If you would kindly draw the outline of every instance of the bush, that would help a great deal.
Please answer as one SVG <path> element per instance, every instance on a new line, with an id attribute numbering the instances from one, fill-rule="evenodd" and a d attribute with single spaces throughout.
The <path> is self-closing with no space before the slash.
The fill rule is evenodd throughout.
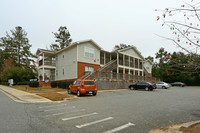
<path id="1" fill-rule="evenodd" d="M 69 85 L 73 84 L 74 81 L 67 81 L 66 86 L 66 88 L 69 88 Z"/>
<path id="2" fill-rule="evenodd" d="M 73 83 L 73 81 L 52 81 L 51 83 L 51 87 L 54 88 L 58 87 L 59 88 L 66 89 L 70 86 L 69 85 Z"/>
<path id="3" fill-rule="evenodd" d="M 28 85 L 30 83 L 26 81 L 23 82 L 18 82 L 17 85 Z"/>
<path id="4" fill-rule="evenodd" d="M 37 81 L 30 81 L 29 84 L 30 87 L 39 87 L 39 82 Z"/>
<path id="5" fill-rule="evenodd" d="M 9 83 L 7 82 L 0 82 L 0 85 L 4 85 L 9 86 Z"/>
<path id="6" fill-rule="evenodd" d="M 58 87 L 58 82 L 56 81 L 52 81 L 51 83 L 51 87 L 54 88 Z"/>
<path id="7" fill-rule="evenodd" d="M 18 82 L 30 81 L 28 80 L 36 77 L 35 76 L 32 70 L 33 69 L 25 69 L 18 67 L 13 67 L 9 69 L 4 71 L 3 71 L 2 75 L 3 73 L 3 78 L 8 79 L 6 80 L 11 79 L 13 79 L 16 84 L 18 84 Z"/>

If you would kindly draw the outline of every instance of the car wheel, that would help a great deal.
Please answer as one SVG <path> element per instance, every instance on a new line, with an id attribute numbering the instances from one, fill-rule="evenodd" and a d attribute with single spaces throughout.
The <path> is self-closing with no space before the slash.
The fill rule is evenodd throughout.
<path id="1" fill-rule="evenodd" d="M 68 94 L 72 94 L 70 89 L 68 89 Z"/>
<path id="2" fill-rule="evenodd" d="M 79 89 L 77 92 L 77 96 L 80 97 L 81 95 Z"/>
<path id="3" fill-rule="evenodd" d="M 130 90 L 134 90 L 134 87 L 132 86 L 131 85 Z"/>
<path id="4" fill-rule="evenodd" d="M 168 89 L 164 86 L 162 86 L 163 89 Z"/>
<path id="5" fill-rule="evenodd" d="M 153 91 L 153 89 L 150 89 L 150 91 Z"/>
<path id="6" fill-rule="evenodd" d="M 96 96 L 97 93 L 93 93 L 93 96 Z"/>
<path id="7" fill-rule="evenodd" d="M 144 89 L 147 91 L 149 91 L 149 88 L 147 87 Z"/>

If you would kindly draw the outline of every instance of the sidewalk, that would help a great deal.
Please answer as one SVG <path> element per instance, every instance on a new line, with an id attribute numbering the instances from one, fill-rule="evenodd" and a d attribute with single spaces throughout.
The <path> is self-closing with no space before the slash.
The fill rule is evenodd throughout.
<path id="1" fill-rule="evenodd" d="M 30 93 L 18 90 L 5 86 L 0 85 L 0 90 L 1 90 L 12 99 L 17 102 L 28 103 L 38 103 L 47 102 L 51 102 L 51 100 L 45 98 L 32 93 Z"/>

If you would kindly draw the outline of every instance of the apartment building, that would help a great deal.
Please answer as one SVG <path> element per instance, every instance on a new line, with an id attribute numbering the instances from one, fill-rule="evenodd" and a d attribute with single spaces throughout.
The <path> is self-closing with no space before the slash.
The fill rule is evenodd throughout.
<path id="1" fill-rule="evenodd" d="M 113 74 L 118 74 L 136 76 L 147 76 L 151 75 L 151 69 L 152 65 L 148 60 L 145 65 L 145 61 L 144 58 L 141 54 L 136 47 L 130 47 L 122 49 L 116 50 L 110 52 L 102 49 L 97 43 L 92 40 L 87 40 L 83 41 L 75 42 L 69 46 L 61 50 L 56 52 L 48 50 L 42 49 L 38 49 L 36 53 L 38 57 L 38 78 L 40 81 L 53 80 L 74 80 L 82 78 L 85 75 L 93 73 L 100 70 L 104 70 L 104 72 L 110 72 Z M 120 78 L 118 76 L 114 78 Z M 125 76 L 120 77 L 124 78 Z M 107 67 L 107 69 L 103 68 Z"/>

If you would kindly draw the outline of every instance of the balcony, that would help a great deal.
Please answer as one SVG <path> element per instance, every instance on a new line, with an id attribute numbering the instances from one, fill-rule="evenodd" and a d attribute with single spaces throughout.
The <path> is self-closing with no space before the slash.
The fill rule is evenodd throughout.
<path id="1" fill-rule="evenodd" d="M 55 63 L 55 61 L 53 60 L 44 60 L 44 65 L 52 66 L 56 66 Z M 43 60 L 40 60 L 39 62 L 39 66 L 42 66 L 43 64 Z"/>

